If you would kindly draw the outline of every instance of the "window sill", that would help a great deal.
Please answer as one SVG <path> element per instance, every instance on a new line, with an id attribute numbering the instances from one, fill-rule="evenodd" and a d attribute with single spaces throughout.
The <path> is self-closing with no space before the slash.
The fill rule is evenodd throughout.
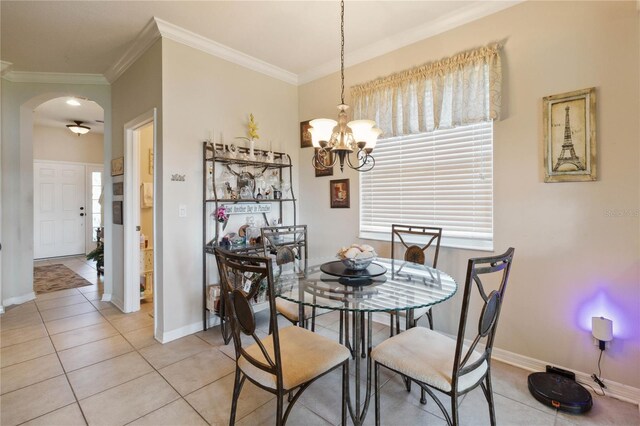
<path id="1" fill-rule="evenodd" d="M 463 238 L 442 236 L 440 247 L 455 248 L 469 250 L 474 250 L 486 252 L 494 252 L 493 241 L 477 240 L 471 240 Z M 366 231 L 359 231 L 359 238 L 364 239 L 390 242 L 391 238 L 389 233 Z M 425 240 L 415 236 L 408 236 L 404 238 L 406 242 L 419 244 L 420 243 L 425 243 Z"/>

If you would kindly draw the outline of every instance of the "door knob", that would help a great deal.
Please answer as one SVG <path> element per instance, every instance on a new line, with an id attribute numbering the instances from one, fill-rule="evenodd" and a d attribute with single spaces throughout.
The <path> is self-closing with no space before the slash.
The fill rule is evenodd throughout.
<path id="1" fill-rule="evenodd" d="M 80 213 L 80 215 L 81 217 L 85 215 L 84 213 Z"/>
<path id="2" fill-rule="evenodd" d="M 80 210 L 84 210 L 84 207 L 80 207 Z"/>

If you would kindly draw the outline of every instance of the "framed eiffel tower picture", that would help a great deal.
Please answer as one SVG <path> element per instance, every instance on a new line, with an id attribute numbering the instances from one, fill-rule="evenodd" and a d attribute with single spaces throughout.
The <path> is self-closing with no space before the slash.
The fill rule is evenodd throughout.
<path id="1" fill-rule="evenodd" d="M 545 182 L 566 182 L 593 181 L 597 180 L 596 167 L 596 100 L 595 87 L 581 90 L 549 96 L 543 98 L 544 154 L 544 162 Z"/>

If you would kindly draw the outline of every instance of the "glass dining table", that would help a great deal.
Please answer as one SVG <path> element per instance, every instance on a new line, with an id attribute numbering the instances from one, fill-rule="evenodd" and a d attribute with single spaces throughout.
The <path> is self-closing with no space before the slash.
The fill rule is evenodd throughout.
<path id="1" fill-rule="evenodd" d="M 334 258 L 313 258 L 302 262 L 274 267 L 274 286 L 277 297 L 299 304 L 300 311 L 299 317 L 303 319 L 305 306 L 334 311 L 341 311 L 351 315 L 351 320 L 346 319 L 348 315 L 341 315 L 341 337 L 344 317 L 344 329 L 345 343 L 351 349 L 354 360 L 355 378 L 356 387 L 347 396 L 349 411 L 354 424 L 362 425 L 367 412 L 371 395 L 371 360 L 369 355 L 372 347 L 372 314 L 376 312 L 398 313 L 406 310 L 408 316 L 413 309 L 432 306 L 445 301 L 454 295 L 457 289 L 457 284 L 454 279 L 443 271 L 423 265 L 397 260 L 378 258 L 364 271 L 358 272 L 347 270 Z M 366 359 L 366 371 L 367 377 L 364 397 L 360 388 L 361 371 L 361 356 Z M 352 345 L 349 337 L 349 321 L 352 325 L 353 333 Z"/>

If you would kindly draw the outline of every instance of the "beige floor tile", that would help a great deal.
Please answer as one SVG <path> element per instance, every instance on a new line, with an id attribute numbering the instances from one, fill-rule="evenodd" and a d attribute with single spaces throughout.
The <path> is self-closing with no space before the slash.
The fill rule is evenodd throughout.
<path id="1" fill-rule="evenodd" d="M 426 411 L 440 418 L 444 418 L 444 416 L 436 404 L 428 394 L 427 397 L 427 405 L 420 404 L 421 391 L 419 387 L 413 382 L 411 392 L 407 392 L 404 382 L 400 375 L 394 374 L 385 381 L 384 376 L 391 374 L 388 369 L 381 368 L 380 373 L 382 385 L 381 392 L 381 399 L 391 397 L 397 400 L 413 405 L 418 408 Z M 447 408 L 447 412 L 450 413 L 450 398 L 446 395 L 437 391 L 433 391 L 437 399 Z M 458 399 L 460 404 L 464 399 L 464 395 Z"/>
<path id="2" fill-rule="evenodd" d="M 212 347 L 195 336 L 191 335 L 168 343 L 160 345 L 154 345 L 143 348 L 139 351 L 143 357 L 153 365 L 157 369 L 159 369 L 206 350 Z"/>
<path id="3" fill-rule="evenodd" d="M 0 349 L 0 367 L 3 368 L 12 365 L 44 356 L 56 352 L 48 336 L 43 338 L 22 343 L 6 347 Z"/>
<path id="4" fill-rule="evenodd" d="M 3 314 L 0 318 L 0 330 L 3 332 L 16 329 L 28 327 L 41 324 L 43 321 L 40 314 L 36 311 L 29 312 L 24 312 L 14 315 L 7 315 Z"/>
<path id="5" fill-rule="evenodd" d="M 136 378 L 140 377 L 153 371 L 153 369 L 140 355 L 135 352 L 131 352 L 126 354 L 95 364 L 68 373 L 68 377 L 72 387 L 78 399 L 83 399 Z"/>
<path id="6" fill-rule="evenodd" d="M 88 313 L 46 322 L 45 325 L 50 335 L 53 335 L 101 323 L 107 323 L 106 319 L 97 311 L 88 312 Z"/>
<path id="7" fill-rule="evenodd" d="M 102 289 L 100 289 L 101 284 L 96 283 L 92 283 L 94 284 L 88 286 L 78 287 L 78 290 L 83 294 L 95 292 L 103 293 Z"/>
<path id="8" fill-rule="evenodd" d="M 133 348 L 120 334 L 112 337 L 72 348 L 58 352 L 61 361 L 65 370 L 69 372 L 133 351 Z"/>
<path id="9" fill-rule="evenodd" d="M 42 318 L 46 321 L 52 321 L 58 319 L 70 317 L 83 314 L 97 310 L 92 304 L 85 300 L 85 302 L 67 306 L 56 308 L 46 310 L 41 312 Z"/>
<path id="10" fill-rule="evenodd" d="M 51 339 L 57 351 L 60 351 L 77 346 L 100 340 L 119 334 L 117 330 L 110 324 L 106 320 L 104 322 L 72 330 L 51 336 Z"/>
<path id="11" fill-rule="evenodd" d="M 289 426 L 328 426 L 333 424 L 310 410 L 302 404 L 298 402 L 293 407 L 286 424 Z M 276 401 L 274 399 L 255 410 L 235 423 L 239 426 L 270 425 L 276 424 Z M 286 410 L 287 404 L 285 397 L 284 409 Z M 340 409 L 338 406 L 338 417 L 340 417 Z"/>
<path id="12" fill-rule="evenodd" d="M 380 425 L 417 425 L 442 426 L 447 425 L 445 420 L 429 412 L 428 412 L 406 400 L 397 398 L 390 395 L 381 395 L 380 404 Z M 371 402 L 364 421 L 367 426 L 375 424 L 375 402 L 372 395 Z M 478 425 L 478 423 L 460 423 L 461 425 L 470 426 Z"/>
<path id="13" fill-rule="evenodd" d="M 34 300 L 18 305 L 13 305 L 5 307 L 5 311 L 0 318 L 1 319 L 5 319 L 21 315 L 21 314 L 37 312 L 37 307 Z"/>
<path id="14" fill-rule="evenodd" d="M 329 421 L 335 424 L 339 423 L 341 414 L 340 410 L 342 398 L 342 370 L 338 369 L 316 380 L 300 397 L 300 402 L 317 414 Z M 364 402 L 366 379 L 363 377 L 361 384 L 361 393 L 362 397 L 361 401 Z M 350 385 L 353 385 L 354 377 L 350 376 Z M 353 398 L 354 392 L 350 392 Z"/>
<path id="15" fill-rule="evenodd" d="M 55 291 L 47 293 L 38 294 L 35 300 L 39 303 L 45 301 L 59 298 L 63 298 L 77 295 L 81 295 L 77 288 L 70 288 L 72 289 L 67 289 Z"/>
<path id="16" fill-rule="evenodd" d="M 23 426 L 78 426 L 87 425 L 77 403 L 73 403 L 64 407 L 42 416 L 23 424 Z"/>
<path id="17" fill-rule="evenodd" d="M 208 423 L 218 425 L 228 424 L 230 411 L 234 379 L 234 374 L 230 374 L 186 396 L 185 398 L 190 405 L 196 409 L 199 413 Z M 273 398 L 273 395 L 261 389 L 246 380 L 238 402 L 237 419 L 241 419 L 261 406 Z"/>
<path id="18" fill-rule="evenodd" d="M 231 360 L 216 348 L 211 348 L 183 360 L 170 365 L 160 370 L 159 371 L 172 386 L 183 396 L 188 394 L 222 377 L 227 375 L 235 370 L 235 362 Z"/>
<path id="19" fill-rule="evenodd" d="M 91 291 L 93 292 L 86 292 L 82 293 L 85 298 L 90 301 L 98 301 L 101 299 L 102 295 L 100 292 L 96 291 Z"/>
<path id="20" fill-rule="evenodd" d="M 4 394 L 63 374 L 64 372 L 56 354 L 55 353 L 6 367 L 0 370 L 0 394 Z"/>
<path id="21" fill-rule="evenodd" d="M 216 326 L 205 331 L 200 331 L 194 335 L 198 337 L 215 347 L 224 346 L 222 335 L 220 330 L 220 326 Z M 230 342 L 230 346 L 234 343 Z"/>
<path id="22" fill-rule="evenodd" d="M 114 305 L 110 302 L 104 302 L 100 300 L 91 300 L 90 303 L 98 310 L 102 312 L 104 310 L 109 309 L 113 309 Z"/>
<path id="23" fill-rule="evenodd" d="M 547 413 L 555 416 L 556 410 L 541 404 L 532 396 L 528 389 L 527 379 L 530 372 L 511 366 L 511 365 L 494 360 L 491 365 L 492 375 L 492 385 L 494 394 L 499 394 L 508 398 L 524 403 Z"/>
<path id="24" fill-rule="evenodd" d="M 47 331 L 43 323 L 35 325 L 1 332 L 0 335 L 0 348 L 17 344 L 40 338 L 47 336 Z"/>
<path id="25" fill-rule="evenodd" d="M 556 425 L 561 425 L 565 426 L 574 425 L 596 426 L 603 425 L 618 425 L 622 426 L 635 425 L 640 425 L 640 413 L 638 405 L 625 402 L 606 396 L 600 396 L 592 393 L 593 401 L 593 408 L 588 412 L 581 415 L 574 415 L 567 413 L 558 411 L 556 419 Z"/>
<path id="26" fill-rule="evenodd" d="M 552 426 L 555 422 L 555 414 L 550 414 L 527 405 L 502 396 L 494 393 L 494 403 L 496 415 L 496 422 L 501 425 Z M 459 406 L 460 420 L 460 424 L 468 424 L 489 425 L 490 421 L 488 405 L 481 388 L 476 388 L 467 395 Z"/>
<path id="27" fill-rule="evenodd" d="M 59 376 L 0 396 L 0 424 L 7 426 L 15 425 L 35 418 L 75 402 L 75 399 L 65 376 Z"/>
<path id="28" fill-rule="evenodd" d="M 109 318 L 109 320 L 114 327 L 121 333 L 125 333 L 131 331 L 149 326 L 154 326 L 154 319 L 145 312 L 137 312 L 135 313 L 127 314 L 126 316 L 115 318 Z"/>
<path id="29" fill-rule="evenodd" d="M 41 312 L 51 309 L 74 305 L 87 302 L 87 299 L 82 295 L 78 293 L 78 294 L 71 296 L 56 298 L 42 301 L 36 300 L 36 304 Z"/>
<path id="30" fill-rule="evenodd" d="M 89 424 L 102 425 L 122 425 L 137 419 L 179 398 L 179 396 L 156 371 L 80 401 L 80 405 Z M 114 407 L 119 407 L 115 411 Z"/>
<path id="31" fill-rule="evenodd" d="M 110 321 L 114 320 L 116 318 L 120 318 L 125 317 L 130 314 L 127 314 L 123 313 L 123 312 L 110 302 L 106 302 L 110 304 L 111 305 L 100 310 L 100 313 L 106 318 Z"/>
<path id="32" fill-rule="evenodd" d="M 207 424 L 199 414 L 181 398 L 159 409 L 148 414 L 129 424 L 131 426 L 174 426 L 178 425 L 185 426 L 206 426 Z"/>
<path id="33" fill-rule="evenodd" d="M 150 326 L 128 332 L 122 335 L 135 347 L 133 348 L 139 349 L 156 344 L 160 344 L 154 337 L 154 326 Z"/>

